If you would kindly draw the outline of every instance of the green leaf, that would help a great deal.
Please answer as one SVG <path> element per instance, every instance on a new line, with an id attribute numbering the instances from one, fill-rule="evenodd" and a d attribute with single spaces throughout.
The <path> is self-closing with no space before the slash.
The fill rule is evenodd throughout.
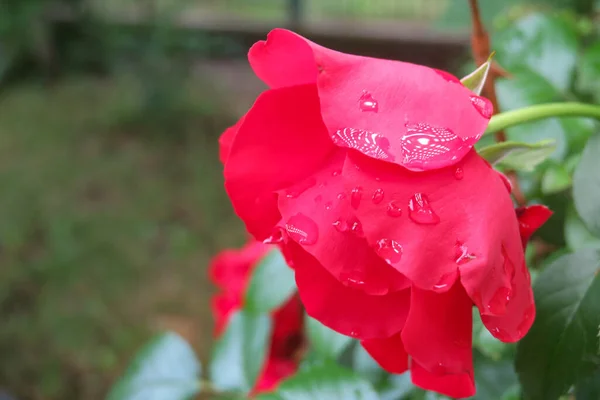
<path id="1" fill-rule="evenodd" d="M 122 378 L 117 382 L 108 395 L 107 400 L 190 400 L 200 392 L 200 375 L 201 367 L 191 346 L 182 338 L 174 333 L 165 333 L 155 338 L 138 353 Z"/>
<path id="2" fill-rule="evenodd" d="M 579 214 L 591 232 L 600 237 L 600 174 L 597 172 L 600 171 L 600 134 L 597 134 L 590 138 L 583 153 L 581 161 L 574 174 L 573 191 L 575 206 Z"/>
<path id="3" fill-rule="evenodd" d="M 492 64 L 494 53 L 492 53 L 486 62 L 473 71 L 473 72 L 461 79 L 461 83 L 475 94 L 480 95 L 482 91 L 488 76 Z"/>
<path id="4" fill-rule="evenodd" d="M 281 306 L 295 291 L 295 285 L 294 272 L 287 264 L 281 252 L 277 249 L 274 249 L 265 255 L 257 266 L 252 275 L 246 294 L 244 305 L 244 309 L 256 313 L 267 313 Z"/>
<path id="5" fill-rule="evenodd" d="M 474 357 L 475 365 L 475 375 L 477 390 L 477 394 L 471 399 L 476 400 L 493 400 L 502 399 L 504 395 L 508 393 L 514 386 L 518 385 L 518 380 L 511 361 L 505 360 L 493 361 L 476 352 Z"/>
<path id="6" fill-rule="evenodd" d="M 600 368 L 598 368 L 596 372 L 591 376 L 578 384 L 575 391 L 575 398 L 578 400 L 595 400 L 600 399 Z"/>
<path id="7" fill-rule="evenodd" d="M 386 374 L 384 370 L 379 365 L 358 342 L 353 351 L 353 357 L 352 364 L 353 370 L 374 384 L 381 382 L 385 378 Z"/>
<path id="8" fill-rule="evenodd" d="M 594 236 L 589 230 L 576 212 L 575 208 L 571 205 L 567 211 L 567 215 L 565 221 L 565 237 L 567 244 L 571 250 L 575 251 L 586 248 L 593 248 L 600 249 L 600 238 Z"/>
<path id="9" fill-rule="evenodd" d="M 492 164 L 501 162 L 508 167 L 518 170 L 532 171 L 538 165 L 544 161 L 554 152 L 556 145 L 555 140 L 544 140 L 537 143 L 529 143 L 509 141 L 495 144 L 482 148 L 479 152 L 480 156 Z"/>
<path id="10" fill-rule="evenodd" d="M 410 373 L 406 371 L 406 373 L 399 375 L 389 375 L 388 381 L 386 386 L 380 391 L 380 400 L 399 400 L 406 399 L 408 395 L 409 395 L 416 391 L 416 386 L 413 385 L 411 380 Z"/>
<path id="11" fill-rule="evenodd" d="M 587 93 L 594 96 L 596 102 L 600 102 L 600 41 L 596 41 L 592 46 L 586 48 L 578 64 L 577 85 L 578 90 L 584 93 Z"/>
<path id="12" fill-rule="evenodd" d="M 232 315 L 226 330 L 223 335 L 217 342 L 213 352 L 212 362 L 210 366 L 210 372 L 211 380 L 217 389 L 225 391 L 236 391 L 249 392 L 255 383 L 266 358 L 271 330 L 271 317 L 266 314 L 253 314 L 246 311 L 239 311 Z"/>
<path id="13" fill-rule="evenodd" d="M 541 186 L 542 193 L 547 195 L 561 192 L 571 187 L 572 179 L 569 173 L 564 165 L 557 164 L 553 163 L 546 168 L 543 175 L 542 179 Z"/>
<path id="14" fill-rule="evenodd" d="M 322 365 L 312 367 L 306 370 L 301 371 L 281 384 L 276 393 L 281 400 L 304 400 L 327 399 L 360 400 L 378 400 L 377 394 L 370 384 L 351 371 L 342 368 L 334 364 L 326 363 Z"/>
<path id="15" fill-rule="evenodd" d="M 600 277 L 598 273 L 600 266 L 600 253 L 596 250 L 587 249 L 560 257 L 551 264 L 541 273 L 534 286 L 537 311 L 537 317 L 531 330 L 519 344 L 517 350 L 516 367 L 526 398 L 533 400 L 554 400 L 565 394 L 569 387 L 592 372 L 597 366 L 598 339 L 597 335 L 600 322 Z"/>
<path id="16" fill-rule="evenodd" d="M 325 326 L 318 321 L 308 316 L 306 318 L 308 337 L 314 351 L 322 357 L 331 360 L 336 360 L 345 348 L 349 345 L 352 340 L 352 338 L 338 333 Z"/>

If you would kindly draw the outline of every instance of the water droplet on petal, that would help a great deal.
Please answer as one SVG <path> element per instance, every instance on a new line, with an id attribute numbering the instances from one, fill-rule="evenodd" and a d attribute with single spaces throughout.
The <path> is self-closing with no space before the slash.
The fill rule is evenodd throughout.
<path id="1" fill-rule="evenodd" d="M 340 175 L 342 171 L 340 170 L 336 170 L 332 172 L 332 176 L 335 176 L 333 177 Z"/>
<path id="2" fill-rule="evenodd" d="M 380 204 L 383 200 L 384 197 L 384 193 L 383 189 L 379 188 L 373 193 L 372 198 L 372 202 L 375 204 Z"/>
<path id="3" fill-rule="evenodd" d="M 359 336 L 359 333 L 355 331 L 351 331 L 350 334 L 351 337 L 355 337 L 355 338 Z"/>
<path id="4" fill-rule="evenodd" d="M 322 195 L 317 195 L 314 199 L 315 203 L 319 203 L 322 202 L 323 198 Z"/>
<path id="5" fill-rule="evenodd" d="M 363 112 L 373 112 L 377 113 L 378 111 L 378 104 L 377 100 L 375 100 L 371 94 L 366 91 L 363 91 L 363 93 L 360 98 L 359 101 L 359 109 Z"/>
<path id="6" fill-rule="evenodd" d="M 362 198 L 362 187 L 358 186 L 354 188 L 353 187 L 351 194 L 351 205 L 354 209 L 358 209 L 359 206 Z"/>
<path id="7" fill-rule="evenodd" d="M 264 244 L 278 244 L 283 243 L 285 239 L 284 234 L 285 233 L 283 229 L 279 227 L 276 227 L 274 231 L 271 236 L 270 236 L 263 241 Z"/>
<path id="8" fill-rule="evenodd" d="M 332 202 L 326 202 L 324 205 L 325 210 L 331 210 L 333 206 Z"/>
<path id="9" fill-rule="evenodd" d="M 348 223 L 342 219 L 337 219 L 333 224 L 334 227 L 340 232 L 347 232 L 349 229 Z"/>
<path id="10" fill-rule="evenodd" d="M 472 95 L 471 98 L 471 102 L 475 108 L 484 118 L 489 119 L 493 116 L 493 106 L 491 102 L 487 99 L 483 97 Z"/>
<path id="11" fill-rule="evenodd" d="M 454 173 L 455 178 L 458 180 L 462 180 L 464 177 L 464 170 L 462 168 L 458 167 L 457 167 Z"/>
<path id="12" fill-rule="evenodd" d="M 360 289 L 364 288 L 365 284 L 364 277 L 364 273 L 360 271 L 343 271 L 340 275 L 340 281 L 346 286 L 355 289 Z"/>
<path id="13" fill-rule="evenodd" d="M 468 138 L 463 139 L 448 128 L 437 127 L 433 127 L 425 123 L 410 124 L 406 123 L 406 134 L 401 137 L 401 144 L 403 156 L 403 163 L 407 168 L 417 170 L 425 170 L 428 164 L 442 164 L 447 163 L 455 159 L 455 153 L 459 151 L 464 147 L 471 144 L 464 144 Z"/>
<path id="14" fill-rule="evenodd" d="M 393 161 L 394 157 L 389 152 L 390 143 L 388 139 L 378 133 L 352 128 L 345 128 L 337 131 L 332 137 L 333 140 L 336 145 L 349 148 L 354 149 L 370 157 L 389 161 Z"/>
<path id="15" fill-rule="evenodd" d="M 476 259 L 476 255 L 469 251 L 468 247 L 463 243 L 458 240 L 455 245 L 455 260 L 456 264 L 461 265 L 465 264 L 475 259 Z"/>
<path id="16" fill-rule="evenodd" d="M 300 244 L 305 245 L 312 245 L 316 243 L 318 239 L 318 226 L 312 219 L 300 213 L 298 213 L 289 219 L 286 224 L 286 229 L 290 238 Z"/>
<path id="17" fill-rule="evenodd" d="M 408 204 L 409 212 L 409 216 L 415 223 L 422 224 L 436 224 L 440 222 L 439 216 L 434 212 L 429 203 L 427 196 L 421 193 L 415 193 L 410 199 Z"/>
<path id="18" fill-rule="evenodd" d="M 453 285 L 456 280 L 458 276 L 458 270 L 453 271 L 442 276 L 437 284 L 433 286 L 433 291 L 440 293 L 448 291 Z"/>
<path id="19" fill-rule="evenodd" d="M 353 217 L 348 220 L 348 225 L 350 226 L 350 230 L 355 234 L 360 237 L 364 236 L 364 233 L 361 222 L 355 217 Z"/>
<path id="20" fill-rule="evenodd" d="M 448 374 L 448 370 L 444 364 L 440 362 L 432 368 L 431 373 L 438 375 L 444 375 Z"/>
<path id="21" fill-rule="evenodd" d="M 340 193 L 337 195 L 337 199 L 340 200 L 342 200 L 346 198 L 346 197 L 345 193 Z"/>
<path id="22" fill-rule="evenodd" d="M 289 198 L 296 198 L 298 197 L 307 190 L 312 187 L 316 185 L 316 178 L 312 177 L 286 190 L 286 197 Z"/>
<path id="23" fill-rule="evenodd" d="M 536 311 L 534 303 L 525 310 L 522 321 L 521 322 L 518 327 L 518 333 L 520 337 L 524 336 L 530 328 L 535 318 Z"/>
<path id="24" fill-rule="evenodd" d="M 511 297 L 511 289 L 506 287 L 499 287 L 493 295 L 486 307 L 492 315 L 503 315 L 506 311 L 506 306 Z"/>
<path id="25" fill-rule="evenodd" d="M 377 241 L 376 246 L 376 251 L 378 255 L 382 258 L 389 264 L 393 264 L 397 263 L 401 260 L 403 252 L 402 246 L 396 241 L 392 239 L 384 238 Z"/>
<path id="26" fill-rule="evenodd" d="M 495 337 L 503 342 L 513 342 L 512 338 L 510 334 L 504 330 L 498 327 L 493 327 L 495 328 L 490 329 L 490 331 L 493 335 Z"/>
<path id="27" fill-rule="evenodd" d="M 399 203 L 398 202 L 393 200 L 388 203 L 387 211 L 387 215 L 391 217 L 397 218 L 401 216 L 402 214 L 402 210 Z"/>

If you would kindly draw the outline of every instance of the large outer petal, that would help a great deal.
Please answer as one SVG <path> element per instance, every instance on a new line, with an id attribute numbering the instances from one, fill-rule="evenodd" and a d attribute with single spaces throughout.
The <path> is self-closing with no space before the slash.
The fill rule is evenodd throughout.
<path id="1" fill-rule="evenodd" d="M 341 173 L 347 151 L 339 149 L 319 171 L 303 181 L 281 193 L 279 197 L 279 207 L 285 227 L 290 232 L 290 238 L 300 242 L 304 249 L 316 258 L 325 269 L 344 285 L 364 291 L 369 294 L 380 295 L 406 288 L 410 284 L 404 276 L 379 257 L 366 241 L 362 232 L 362 225 L 354 214 L 352 206 L 352 194 L 344 195 L 344 185 Z M 356 192 L 353 199 L 356 200 L 358 194 Z M 301 235 L 293 235 L 298 231 Z M 311 236 L 305 238 L 302 234 Z"/>
<path id="2" fill-rule="evenodd" d="M 401 335 L 404 347 L 412 359 L 429 371 L 440 374 L 457 373 L 462 373 L 472 370 L 472 303 L 459 282 L 456 282 L 449 292 L 439 294 L 413 287 L 411 295 L 411 304 L 406 323 Z"/>
<path id="3" fill-rule="evenodd" d="M 427 170 L 452 165 L 466 155 L 484 132 L 491 115 L 491 104 L 485 99 L 477 97 L 455 80 L 431 68 L 407 63 L 350 55 L 327 49 L 286 30 L 276 29 L 269 34 L 267 42 L 258 42 L 250 52 L 250 61 L 257 75 L 272 87 L 288 86 L 313 80 L 314 74 L 318 72 L 317 82 L 324 120 L 331 134 L 340 138 L 337 144 L 356 149 L 371 157 L 379 158 L 416 170 Z M 364 95 L 376 102 L 376 107 L 362 107 Z"/>
<path id="4" fill-rule="evenodd" d="M 224 165 L 227 161 L 232 143 L 240 127 L 244 120 L 244 117 L 242 117 L 232 126 L 228 128 L 223 132 L 219 138 L 219 159 Z"/>
<path id="5" fill-rule="evenodd" d="M 408 354 L 405 349 L 402 340 L 401 334 L 399 333 L 389 338 L 383 339 L 362 340 L 361 344 L 363 347 L 379 365 L 389 373 L 400 374 L 404 372 L 408 369 Z"/>
<path id="6" fill-rule="evenodd" d="M 414 384 L 424 389 L 434 391 L 453 398 L 464 398 L 473 396 L 476 392 L 473 370 L 459 374 L 436 374 L 428 371 L 416 362 L 411 361 L 411 377 Z"/>
<path id="7" fill-rule="evenodd" d="M 269 90 L 261 95 L 245 117 L 243 123 L 235 136 L 225 167 L 225 186 L 237 214 L 245 223 L 248 230 L 258 239 L 265 239 L 280 219 L 277 207 L 277 191 L 307 177 L 321 165 L 335 147 L 328 136 L 320 116 L 317 92 L 314 85 L 304 85 L 287 88 Z"/>
<path id="8" fill-rule="evenodd" d="M 401 330 L 404 326 L 406 311 L 410 304 L 410 288 L 382 296 L 367 295 L 364 291 L 350 288 L 343 285 L 322 267 L 316 259 L 294 242 L 290 242 L 288 245 L 295 261 L 296 267 L 296 280 L 300 296 L 308 314 L 330 328 L 340 333 L 360 339 L 370 339 L 390 337 Z"/>

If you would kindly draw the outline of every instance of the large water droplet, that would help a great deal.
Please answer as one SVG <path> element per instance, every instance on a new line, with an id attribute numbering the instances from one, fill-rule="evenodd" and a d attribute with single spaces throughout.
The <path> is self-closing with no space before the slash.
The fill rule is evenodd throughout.
<path id="1" fill-rule="evenodd" d="M 343 219 L 339 219 L 334 222 L 333 221 L 333 226 L 340 232 L 347 232 L 349 229 L 348 223 L 344 220 Z"/>
<path id="2" fill-rule="evenodd" d="M 394 157 L 389 152 L 390 143 L 388 139 L 378 133 L 352 128 L 345 128 L 337 131 L 332 137 L 335 144 L 356 150 L 370 157 L 389 161 L 393 161 Z"/>
<path id="3" fill-rule="evenodd" d="M 284 230 L 279 227 L 276 227 L 273 233 L 267 238 L 262 242 L 265 244 L 278 244 L 283 243 L 285 239 L 284 234 Z"/>
<path id="4" fill-rule="evenodd" d="M 400 217 L 402 214 L 402 209 L 399 203 L 399 202 L 393 200 L 388 203 L 387 211 L 386 211 L 388 216 L 396 218 Z"/>
<path id="5" fill-rule="evenodd" d="M 354 209 L 358 209 L 358 206 L 359 208 L 362 197 L 362 187 L 358 186 L 354 188 L 353 187 L 351 194 L 351 205 Z"/>
<path id="6" fill-rule="evenodd" d="M 375 204 L 380 204 L 383 200 L 384 197 L 384 193 L 383 189 L 379 188 L 373 193 L 372 198 L 372 202 Z"/>
<path id="7" fill-rule="evenodd" d="M 536 305 L 532 304 L 525 311 L 522 320 L 519 325 L 518 328 L 518 333 L 520 337 L 524 336 L 526 333 L 530 328 L 535 318 L 536 310 L 535 311 L 535 306 Z"/>
<path id="8" fill-rule="evenodd" d="M 462 168 L 458 167 L 457 167 L 454 173 L 455 179 L 460 180 L 462 180 L 464 177 L 464 170 Z"/>
<path id="9" fill-rule="evenodd" d="M 496 290 L 486 307 L 489 311 L 491 313 L 495 315 L 503 315 L 506 311 L 506 306 L 511 297 L 511 289 L 506 287 L 501 287 Z"/>
<path id="10" fill-rule="evenodd" d="M 436 224 L 440 222 L 439 216 L 434 212 L 429 203 L 427 196 L 421 193 L 415 193 L 410 199 L 408 204 L 409 212 L 409 216 L 415 223 L 422 224 Z"/>
<path id="11" fill-rule="evenodd" d="M 286 224 L 286 229 L 290 238 L 300 244 L 305 245 L 312 245 L 316 243 L 318 239 L 318 226 L 312 219 L 300 213 L 298 213 L 289 219 Z"/>
<path id="12" fill-rule="evenodd" d="M 466 145 L 464 140 L 449 129 L 445 128 L 435 127 L 425 123 L 410 124 L 406 123 L 406 134 L 401 137 L 401 144 L 403 155 L 403 165 L 410 169 L 421 170 L 427 169 L 426 166 L 431 164 L 440 165 L 450 162 L 456 159 L 456 153 L 460 151 Z"/>
<path id="13" fill-rule="evenodd" d="M 493 116 L 493 106 L 491 102 L 487 99 L 476 95 L 471 95 L 471 102 L 475 108 L 484 118 L 489 119 Z"/>
<path id="14" fill-rule="evenodd" d="M 286 190 L 286 197 L 289 198 L 296 198 L 298 197 L 307 190 L 312 187 L 316 185 L 316 178 L 312 177 Z"/>
<path id="15" fill-rule="evenodd" d="M 373 112 L 377 113 L 378 111 L 378 103 L 369 92 L 365 91 L 364 90 L 359 100 L 359 109 L 364 112 Z"/>
<path id="16" fill-rule="evenodd" d="M 454 248 L 455 252 L 455 260 L 456 264 L 461 265 L 465 264 L 472 260 L 476 259 L 476 255 L 469 251 L 468 247 L 463 243 L 459 241 L 457 241 Z"/>
<path id="17" fill-rule="evenodd" d="M 376 253 L 382 258 L 389 264 L 395 264 L 399 262 L 402 258 L 403 250 L 402 246 L 396 241 L 388 238 L 384 238 L 377 241 Z"/>
<path id="18" fill-rule="evenodd" d="M 365 284 L 364 272 L 353 270 L 355 271 L 343 271 L 340 275 L 340 281 L 346 286 L 355 289 L 360 289 L 364 288 Z"/>
<path id="19" fill-rule="evenodd" d="M 363 230 L 362 223 L 355 217 L 351 217 L 348 221 L 348 225 L 353 233 L 360 237 L 364 236 L 364 232 Z"/>
<path id="20" fill-rule="evenodd" d="M 441 277 L 437 284 L 433 286 L 433 291 L 440 293 L 442 293 L 448 291 L 452 287 L 458 276 L 458 270 L 454 271 L 446 274 Z"/>

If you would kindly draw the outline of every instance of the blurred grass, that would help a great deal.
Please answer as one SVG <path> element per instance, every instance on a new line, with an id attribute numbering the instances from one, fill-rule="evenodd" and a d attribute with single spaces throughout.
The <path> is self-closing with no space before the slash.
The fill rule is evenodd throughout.
<path id="1" fill-rule="evenodd" d="M 240 243 L 244 237 L 242 227 L 234 217 L 223 189 L 216 142 L 219 131 L 230 121 L 214 118 L 214 100 L 203 82 L 186 82 L 186 109 L 175 128 L 159 137 L 146 135 L 147 127 L 134 117 L 141 90 L 132 78 L 120 77 L 112 80 L 72 79 L 51 88 L 30 84 L 0 93 L 0 265 L 0 355 L 0 388 L 14 391 L 20 399 L 99 400 L 121 366 L 154 329 L 170 328 L 180 331 L 205 355 L 210 345 L 212 328 L 208 300 L 212 289 L 205 276 L 207 261 L 219 248 Z"/>

